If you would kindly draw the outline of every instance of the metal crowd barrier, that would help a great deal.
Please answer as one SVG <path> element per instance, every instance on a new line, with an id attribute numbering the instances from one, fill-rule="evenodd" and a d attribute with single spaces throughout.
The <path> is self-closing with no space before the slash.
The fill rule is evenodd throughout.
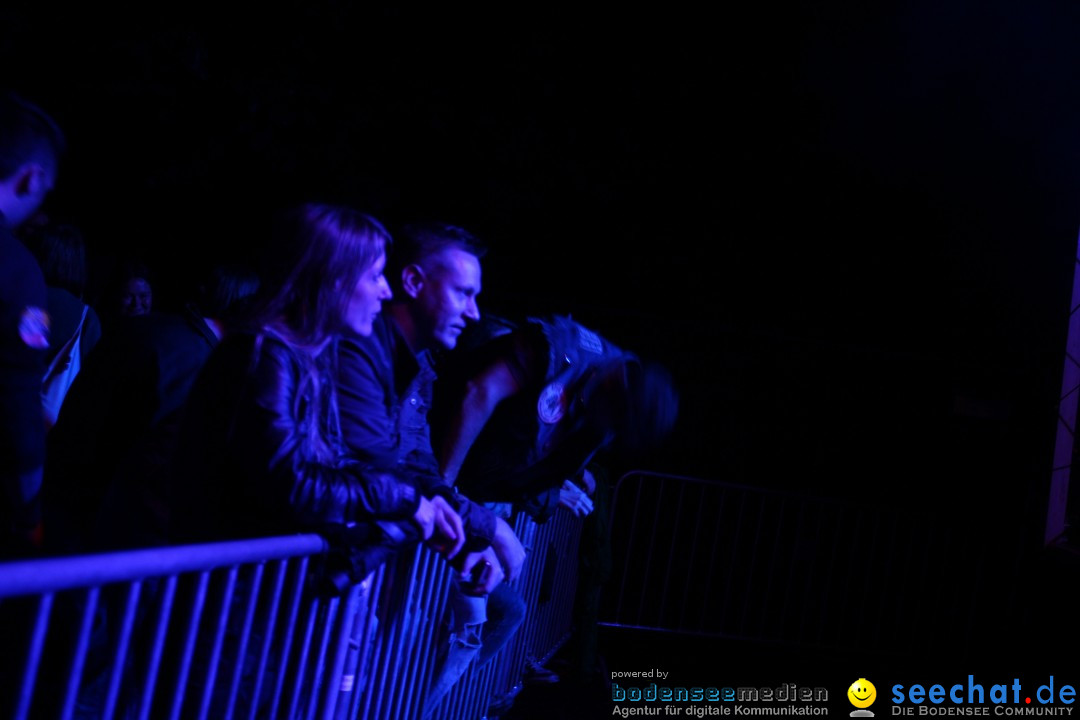
<path id="1" fill-rule="evenodd" d="M 423 547 L 403 553 L 337 597 L 320 594 L 316 571 L 329 546 L 319 535 L 304 535 L 5 563 L 0 565 L 0 630 L 7 641 L 0 649 L 0 696 L 12 718 L 163 718 L 410 719 L 420 717 L 435 658 L 451 569 L 434 553 Z M 548 659 L 569 634 L 576 579 L 577 543 L 581 522 L 561 510 L 544 526 L 520 516 L 514 525 L 529 553 L 522 575 L 514 584 L 529 604 L 527 618 L 506 647 L 481 670 L 470 669 L 431 717 L 448 720 L 474 720 L 485 716 L 489 702 L 518 690 L 526 658 Z"/>
<path id="2" fill-rule="evenodd" d="M 990 562 L 986 548 L 997 540 L 960 525 L 955 519 L 935 520 L 889 509 L 866 509 L 850 503 L 707 480 L 633 471 L 618 481 L 612 505 L 613 579 L 601 609 L 601 625 L 815 648 L 849 650 L 889 647 L 899 653 L 963 643 L 980 630 L 973 626 L 974 606 L 1001 596 L 998 569 L 1005 570 L 1011 561 L 1003 551 Z"/>

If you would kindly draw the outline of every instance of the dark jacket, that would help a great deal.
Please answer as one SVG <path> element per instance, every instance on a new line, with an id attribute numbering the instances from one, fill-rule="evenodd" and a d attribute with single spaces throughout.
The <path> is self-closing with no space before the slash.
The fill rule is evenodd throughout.
<path id="1" fill-rule="evenodd" d="M 50 363 L 59 351 L 70 339 L 74 334 L 82 317 L 83 308 L 87 306 L 83 301 L 64 288 L 47 286 L 47 300 L 50 319 L 50 347 L 46 356 L 46 363 Z M 81 359 L 85 360 L 102 336 L 100 320 L 95 310 L 91 307 L 88 309 L 80 340 L 80 349 Z"/>
<path id="2" fill-rule="evenodd" d="M 356 534 L 372 544 L 404 544 L 418 539 L 410 521 L 421 498 L 415 486 L 397 477 L 346 457 L 341 444 L 331 366 L 336 351 L 332 343 L 314 351 L 297 348 L 270 331 L 233 335 L 221 343 L 196 381 L 183 419 L 175 469 L 171 482 L 175 530 L 180 540 L 253 536 L 319 530 L 321 526 L 359 524 Z"/>
<path id="3" fill-rule="evenodd" d="M 382 312 L 375 321 L 372 335 L 367 337 L 351 336 L 342 339 L 339 345 L 338 364 L 338 391 L 342 432 L 349 452 L 361 460 L 382 468 L 392 468 L 412 478 L 428 497 L 438 494 L 444 497 L 462 517 L 468 537 L 465 548 L 468 552 L 480 551 L 490 545 L 495 531 L 495 516 L 491 511 L 468 500 L 444 483 L 432 448 L 427 414 L 432 404 L 433 384 L 436 377 L 428 351 L 414 354 L 392 318 Z"/>
<path id="4" fill-rule="evenodd" d="M 13 235 L 2 214 L 0 214 L 0 556 L 24 554 L 31 550 L 30 533 L 40 520 L 40 493 L 44 457 L 45 427 L 41 397 L 41 383 L 45 368 L 44 357 L 49 341 L 45 283 L 39 267 L 32 255 Z"/>
<path id="5" fill-rule="evenodd" d="M 530 318 L 513 332 L 502 334 L 477 348 L 448 375 L 440 403 L 445 402 L 444 411 L 460 402 L 467 381 L 496 358 L 505 360 L 521 390 L 498 406 L 469 451 L 459 474 L 459 484 L 468 495 L 480 501 L 515 502 L 539 522 L 545 520 L 557 506 L 562 481 L 576 477 L 599 450 L 608 445 L 612 438 L 586 423 L 584 393 L 594 371 L 613 361 L 635 357 L 567 316 Z M 438 421 L 445 424 L 445 412 Z"/>

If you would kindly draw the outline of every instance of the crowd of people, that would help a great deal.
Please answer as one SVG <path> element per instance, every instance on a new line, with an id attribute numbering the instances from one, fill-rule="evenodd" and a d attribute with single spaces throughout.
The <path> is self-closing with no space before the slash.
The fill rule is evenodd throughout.
<path id="1" fill-rule="evenodd" d="M 125 315 L 125 322 L 103 322 L 85 300 L 86 253 L 79 230 L 34 218 L 57 179 L 65 144 L 63 133 L 43 110 L 9 93 L 0 106 L 0 451 L 2 554 L 7 559 L 302 532 L 323 532 L 348 545 L 351 580 L 358 581 L 402 549 L 424 542 L 454 566 L 445 638 L 426 707 L 433 708 L 472 662 L 486 663 L 524 620 L 525 603 L 507 583 L 520 573 L 527 554 L 508 521 L 517 509 L 542 522 L 559 506 L 580 516 L 591 511 L 598 484 L 593 471 L 605 453 L 637 452 L 665 438 L 677 418 L 677 394 L 669 373 L 565 316 L 501 319 L 479 311 L 484 245 L 466 230 L 447 224 L 408 224 L 392 235 L 378 220 L 353 208 L 309 202 L 280 213 L 258 268 L 215 266 L 203 278 L 182 314 L 154 311 L 151 272 L 135 263 L 124 264 L 106 299 L 109 317 Z"/>

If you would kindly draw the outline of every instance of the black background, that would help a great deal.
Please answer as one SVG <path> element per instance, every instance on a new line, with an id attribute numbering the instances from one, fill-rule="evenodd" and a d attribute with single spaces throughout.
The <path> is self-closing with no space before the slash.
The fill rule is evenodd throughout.
<path id="1" fill-rule="evenodd" d="M 48 213 L 83 227 L 98 270 L 129 253 L 153 265 L 158 307 L 175 307 L 199 267 L 211 261 L 257 257 L 272 209 L 304 198 L 349 203 L 389 223 L 436 218 L 468 227 L 493 247 L 485 263 L 483 309 L 505 312 L 567 311 L 621 344 L 668 363 L 680 383 L 684 408 L 677 433 L 659 454 L 637 461 L 658 470 L 971 514 L 981 505 L 1038 518 L 1047 481 L 1075 255 L 1080 179 L 1079 7 L 1070 3 L 755 3 L 691 11 L 673 7 L 444 9 L 395 8 L 322 1 L 287 7 L 192 4 L 120 11 L 101 6 L 8 8 L 0 12 L 0 58 L 8 84 L 50 110 L 66 130 L 71 148 Z"/>

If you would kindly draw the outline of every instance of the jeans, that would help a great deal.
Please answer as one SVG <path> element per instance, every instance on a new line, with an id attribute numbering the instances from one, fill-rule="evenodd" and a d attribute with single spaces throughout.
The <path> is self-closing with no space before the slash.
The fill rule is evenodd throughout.
<path id="1" fill-rule="evenodd" d="M 506 583 L 500 583 L 487 598 L 464 595 L 455 577 L 452 581 L 448 601 L 448 620 L 436 660 L 436 668 L 425 704 L 425 715 L 430 714 L 465 672 L 475 658 L 480 668 L 499 652 L 524 620 L 525 605 L 520 595 Z"/>

